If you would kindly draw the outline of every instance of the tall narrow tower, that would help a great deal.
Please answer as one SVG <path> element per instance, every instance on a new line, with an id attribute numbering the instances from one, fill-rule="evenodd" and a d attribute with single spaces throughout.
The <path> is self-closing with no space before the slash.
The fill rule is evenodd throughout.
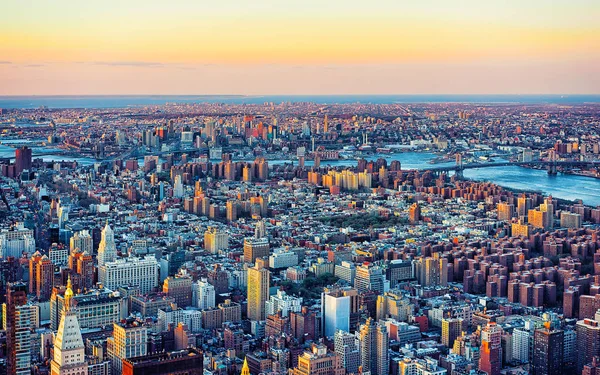
<path id="1" fill-rule="evenodd" d="M 106 225 L 102 231 L 101 241 L 99 245 L 98 252 L 98 267 L 102 266 L 109 262 L 113 262 L 116 258 L 116 248 L 113 230 L 110 227 L 107 221 Z"/>
<path id="2" fill-rule="evenodd" d="M 64 297 L 65 309 L 54 343 L 54 357 L 51 363 L 51 375 L 79 374 L 84 375 L 88 375 L 88 366 L 85 357 L 84 349 L 85 349 L 76 313 L 72 305 L 73 290 L 70 277 L 69 277 Z"/>
<path id="3" fill-rule="evenodd" d="M 248 311 L 247 313 L 248 319 L 255 321 L 260 321 L 265 319 L 265 303 L 269 297 L 270 273 L 265 267 L 265 262 L 264 258 L 257 258 L 254 267 L 248 269 L 248 290 L 247 294 L 248 298 Z"/>

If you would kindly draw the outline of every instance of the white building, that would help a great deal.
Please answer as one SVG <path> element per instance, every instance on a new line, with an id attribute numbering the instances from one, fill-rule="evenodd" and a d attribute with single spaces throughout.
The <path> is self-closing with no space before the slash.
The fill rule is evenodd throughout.
<path id="1" fill-rule="evenodd" d="M 176 174 L 173 187 L 173 197 L 176 198 L 183 198 L 184 196 L 184 189 L 181 176 Z"/>
<path id="2" fill-rule="evenodd" d="M 333 337 L 337 330 L 342 330 L 349 333 L 350 319 L 350 309 L 351 303 L 350 296 L 345 296 L 334 292 L 330 293 L 323 292 L 321 299 L 321 310 L 323 313 L 323 331 L 326 337 Z"/>
<path id="3" fill-rule="evenodd" d="M 76 232 L 70 240 L 70 250 L 80 249 L 82 253 L 83 252 L 87 252 L 89 254 L 94 254 L 93 244 L 93 240 L 88 230 L 81 230 L 83 231 Z"/>
<path id="4" fill-rule="evenodd" d="M 529 363 L 529 346 L 531 334 L 527 329 L 520 327 L 514 329 L 512 335 L 513 339 L 512 356 L 515 361 L 519 361 L 521 363 Z"/>
<path id="5" fill-rule="evenodd" d="M 59 265 L 66 266 L 68 263 L 69 251 L 66 247 L 62 248 L 60 248 L 57 246 L 53 246 L 49 249 L 48 253 L 48 257 L 54 266 L 55 265 Z"/>
<path id="6" fill-rule="evenodd" d="M 114 236 L 114 233 L 107 222 L 101 234 L 101 241 L 99 245 L 97 258 L 98 260 L 98 268 L 109 262 L 115 261 L 116 257 L 116 248 Z"/>
<path id="7" fill-rule="evenodd" d="M 23 223 L 17 223 L 12 229 L 0 232 L 0 257 L 5 258 L 11 256 L 16 258 L 20 258 L 23 252 L 31 254 L 35 253 L 35 241 L 33 235 L 33 230 L 24 228 Z"/>
<path id="8" fill-rule="evenodd" d="M 137 258 L 133 257 L 118 259 L 113 262 L 109 262 L 99 267 L 98 272 L 99 281 L 106 287 L 115 291 L 119 286 L 126 285 L 138 286 L 141 294 L 146 294 L 150 292 L 158 286 L 158 263 L 154 256 L 147 256 L 144 258 Z"/>
<path id="9" fill-rule="evenodd" d="M 180 323 L 185 324 L 191 332 L 199 332 L 202 328 L 202 313 L 198 310 L 186 310 L 179 308 L 175 309 L 158 309 L 158 325 L 160 330 L 164 332 L 168 329 L 168 325 L 172 324 L 176 327 Z"/>
<path id="10" fill-rule="evenodd" d="M 273 254 L 269 256 L 269 264 L 270 268 L 278 269 L 281 268 L 286 268 L 298 265 L 298 254 L 292 251 L 287 251 L 283 249 L 278 250 L 275 250 Z"/>
<path id="11" fill-rule="evenodd" d="M 356 274 L 356 268 L 354 264 L 346 261 L 342 261 L 340 265 L 335 265 L 335 269 L 334 274 L 341 279 L 346 281 L 350 285 L 354 285 L 354 282 Z"/>
<path id="12" fill-rule="evenodd" d="M 289 312 L 300 312 L 302 308 L 302 298 L 299 298 L 287 295 L 284 290 L 278 290 L 276 295 L 270 296 L 269 300 L 265 301 L 265 311 L 266 315 L 271 315 L 275 314 L 279 311 L 281 311 L 283 317 L 288 316 Z"/>
<path id="13" fill-rule="evenodd" d="M 214 286 L 209 283 L 206 278 L 202 278 L 202 279 L 193 284 L 192 291 L 192 299 L 194 306 L 202 310 L 216 307 L 215 296 L 215 290 Z"/>

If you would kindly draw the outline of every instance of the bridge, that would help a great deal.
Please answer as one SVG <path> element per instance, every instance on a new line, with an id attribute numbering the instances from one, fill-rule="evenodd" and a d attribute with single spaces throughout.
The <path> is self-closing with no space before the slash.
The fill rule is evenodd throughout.
<path id="1" fill-rule="evenodd" d="M 463 164 L 461 158 L 457 157 L 457 165 L 449 166 L 419 169 L 422 171 L 430 171 L 436 173 L 454 171 L 458 177 L 463 177 L 463 171 L 467 169 L 473 169 L 488 168 L 510 166 L 545 166 L 549 175 L 556 175 L 558 167 L 576 167 L 587 166 L 600 167 L 600 161 L 562 161 L 550 160 L 532 161 L 510 162 L 512 161 L 498 162 L 476 163 Z"/>

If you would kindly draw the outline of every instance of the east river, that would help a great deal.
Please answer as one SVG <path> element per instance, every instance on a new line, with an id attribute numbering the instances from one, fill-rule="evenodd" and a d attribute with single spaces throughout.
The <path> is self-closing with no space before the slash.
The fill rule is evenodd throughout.
<path id="1" fill-rule="evenodd" d="M 468 169 L 464 171 L 464 177 L 479 181 L 489 181 L 505 187 L 517 190 L 538 191 L 559 198 L 570 200 L 581 199 L 585 205 L 600 206 L 600 179 L 560 173 L 554 176 L 549 176 L 545 170 L 530 169 L 514 166 L 506 166 L 504 167 L 496 167 L 476 169 Z M 418 152 L 406 152 L 390 154 L 378 154 L 366 156 L 366 160 L 375 160 L 381 157 L 385 158 L 389 163 L 394 160 L 400 161 L 403 169 L 422 169 L 443 166 L 450 166 L 454 164 L 453 160 L 446 163 L 430 164 L 430 160 L 436 157 L 434 153 Z M 44 161 L 76 161 L 81 165 L 86 166 L 95 163 L 95 159 L 65 157 L 59 156 L 43 156 Z M 320 166 L 356 166 L 357 162 L 354 158 L 331 161 L 322 161 Z M 0 157 L 14 156 L 14 148 L 0 144 Z M 269 164 L 273 165 L 291 162 L 288 160 L 269 160 Z M 305 166 L 311 166 L 313 161 L 307 160 Z M 42 148 L 41 152 L 47 152 L 48 148 Z"/>

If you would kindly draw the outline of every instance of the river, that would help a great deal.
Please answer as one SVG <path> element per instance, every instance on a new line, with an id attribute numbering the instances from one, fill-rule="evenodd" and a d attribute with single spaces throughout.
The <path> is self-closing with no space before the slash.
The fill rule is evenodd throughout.
<path id="1" fill-rule="evenodd" d="M 510 166 L 477 169 L 468 169 L 464 171 L 464 177 L 480 181 L 489 181 L 508 188 L 519 190 L 533 190 L 553 195 L 555 197 L 570 200 L 581 199 L 585 205 L 600 206 L 600 179 L 559 173 L 555 176 L 549 176 L 545 170 L 539 170 Z M 442 166 L 453 166 L 454 161 L 432 165 L 427 162 L 436 157 L 434 153 L 420 152 L 404 152 L 406 153 L 382 154 L 377 154 L 366 157 L 367 160 L 375 160 L 381 157 L 385 158 L 389 163 L 394 160 L 400 161 L 403 169 L 421 169 Z M 96 162 L 95 159 L 57 156 L 43 156 L 44 161 L 77 161 L 80 165 L 89 166 Z M 358 162 L 352 158 L 343 160 L 322 161 L 321 166 L 355 166 Z M 0 144 L 0 157 L 14 156 L 14 148 Z M 289 162 L 289 160 L 269 160 L 269 164 L 274 165 Z M 312 160 L 307 160 L 305 165 L 309 167 L 313 164 Z M 40 152 L 47 152 L 48 148 L 42 148 Z M 139 159 L 141 165 L 144 159 Z"/>

